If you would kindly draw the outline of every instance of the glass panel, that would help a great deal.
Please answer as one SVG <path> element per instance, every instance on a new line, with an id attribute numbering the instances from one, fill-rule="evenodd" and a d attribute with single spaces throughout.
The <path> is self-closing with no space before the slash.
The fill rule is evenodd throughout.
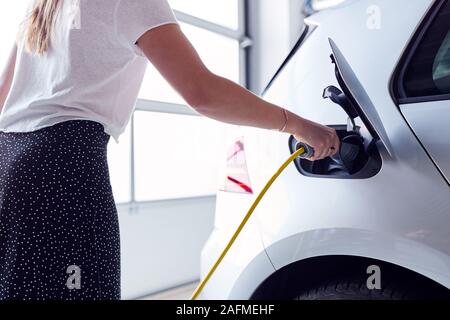
<path id="1" fill-rule="evenodd" d="M 433 68 L 433 79 L 436 86 L 441 93 L 450 93 L 450 30 L 446 36 L 444 41 L 438 52 L 434 61 Z"/>
<path id="2" fill-rule="evenodd" d="M 239 26 L 239 5 L 238 0 L 169 0 L 172 8 L 177 10 L 197 17 L 232 29 L 237 30 Z"/>
<path id="3" fill-rule="evenodd" d="M 1 38 L 0 47 L 0 69 L 4 66 L 7 58 L 14 43 L 17 33 L 19 24 L 24 21 L 28 2 L 27 0 L 17 0 L 13 1 L 0 1 L 0 40 Z"/>
<path id="4" fill-rule="evenodd" d="M 159 101 L 181 104 L 185 104 L 185 102 L 181 96 L 174 90 L 153 65 L 149 62 L 146 72 L 140 91 L 138 98 L 141 99 Z"/>
<path id="5" fill-rule="evenodd" d="M 136 111 L 135 116 L 135 150 L 136 180 L 136 201 L 143 201 L 211 195 L 217 192 L 219 160 L 223 147 L 224 125 L 218 122 L 201 117 L 148 112 Z"/>
<path id="6" fill-rule="evenodd" d="M 450 94 L 450 3 L 447 2 L 441 9 L 438 16 L 433 22 L 425 34 L 419 45 L 415 51 L 404 75 L 404 89 L 407 97 L 424 97 Z"/>
<path id="7" fill-rule="evenodd" d="M 204 62 L 208 68 L 215 73 L 238 83 L 239 81 L 239 42 L 234 40 L 203 29 L 187 24 L 181 24 L 182 29 L 193 44 Z M 140 99 L 154 100 L 174 103 L 185 104 L 184 100 L 178 95 L 151 64 L 149 64 L 139 96 Z"/>
<path id="8" fill-rule="evenodd" d="M 124 133 L 119 138 L 119 143 L 118 145 L 112 137 L 108 146 L 108 160 L 110 172 L 110 178 L 114 196 L 116 203 L 131 202 L 130 178 L 131 164 L 130 154 L 131 156 L 131 125 L 129 125 Z"/>

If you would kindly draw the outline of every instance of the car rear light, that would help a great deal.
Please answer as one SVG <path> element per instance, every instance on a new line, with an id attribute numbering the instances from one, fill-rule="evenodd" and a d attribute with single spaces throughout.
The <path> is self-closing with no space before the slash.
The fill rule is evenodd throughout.
<path id="1" fill-rule="evenodd" d="M 253 194 L 249 176 L 248 171 L 245 154 L 243 138 L 242 137 L 235 141 L 227 153 L 227 158 L 224 182 L 220 189 L 221 191 L 239 193 L 249 194 Z"/>

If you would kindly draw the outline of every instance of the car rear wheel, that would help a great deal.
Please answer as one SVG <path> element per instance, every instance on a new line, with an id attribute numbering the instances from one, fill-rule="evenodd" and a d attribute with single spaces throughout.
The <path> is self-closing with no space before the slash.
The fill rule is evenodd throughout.
<path id="1" fill-rule="evenodd" d="M 308 290 L 298 295 L 294 300 L 404 300 L 413 299 L 417 296 L 413 290 L 407 288 L 403 285 L 392 282 L 383 287 L 379 290 L 375 289 L 373 290 L 369 290 L 366 283 L 366 280 L 360 279 L 347 279 L 341 280 L 331 281 L 327 283 Z"/>

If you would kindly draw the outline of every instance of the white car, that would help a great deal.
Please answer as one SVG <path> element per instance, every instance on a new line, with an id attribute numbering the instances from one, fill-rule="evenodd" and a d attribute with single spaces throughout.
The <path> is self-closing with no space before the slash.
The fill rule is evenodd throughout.
<path id="1" fill-rule="evenodd" d="M 274 184 L 205 288 L 200 298 L 205 299 L 389 299 L 448 298 L 450 290 L 450 7 L 450 0 L 360 0 L 347 1 L 335 8 L 323 11 L 308 18 L 303 35 L 265 92 L 265 98 L 302 116 L 336 128 L 343 141 L 342 156 L 313 163 L 299 159 L 286 170 Z M 224 247 L 251 204 L 268 179 L 296 148 L 296 141 L 282 133 L 244 128 L 242 137 L 237 140 L 228 159 L 226 182 L 218 195 L 214 230 L 202 252 L 202 277 L 207 272 Z"/>

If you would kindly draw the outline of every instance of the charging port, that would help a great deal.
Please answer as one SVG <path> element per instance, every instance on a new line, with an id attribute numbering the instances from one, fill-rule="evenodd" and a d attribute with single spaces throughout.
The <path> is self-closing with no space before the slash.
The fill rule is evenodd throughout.
<path id="1" fill-rule="evenodd" d="M 348 131 L 346 125 L 336 125 L 331 127 L 335 129 L 342 143 L 340 152 L 336 156 L 330 157 L 317 161 L 311 161 L 307 159 L 303 159 L 299 158 L 295 160 L 295 164 L 300 173 L 306 176 L 321 178 L 358 179 L 365 179 L 375 176 L 381 169 L 382 164 L 381 157 L 379 153 L 374 140 L 366 141 L 357 131 Z M 292 136 L 289 142 L 291 153 L 295 152 L 297 147 L 298 141 Z"/>

